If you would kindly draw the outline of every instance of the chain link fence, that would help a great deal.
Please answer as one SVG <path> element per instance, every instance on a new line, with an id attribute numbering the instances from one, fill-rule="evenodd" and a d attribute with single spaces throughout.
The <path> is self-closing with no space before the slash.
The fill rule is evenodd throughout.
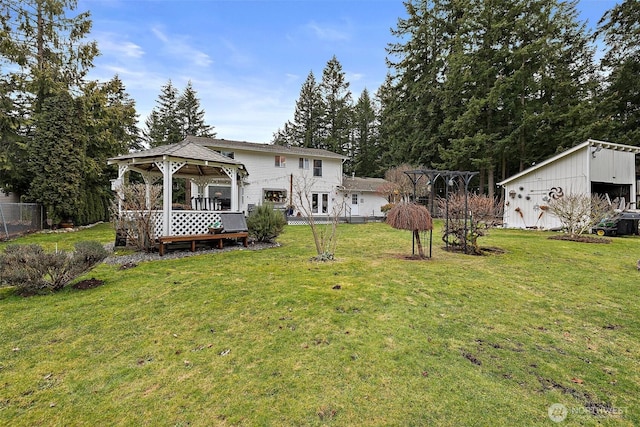
<path id="1" fill-rule="evenodd" d="M 38 231 L 43 229 L 43 210 L 41 205 L 33 203 L 0 203 L 0 237 L 5 239 L 31 232 Z"/>

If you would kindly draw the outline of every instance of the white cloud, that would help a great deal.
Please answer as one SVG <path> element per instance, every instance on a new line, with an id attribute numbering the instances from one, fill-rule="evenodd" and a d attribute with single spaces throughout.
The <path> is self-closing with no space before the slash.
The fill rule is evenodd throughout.
<path id="1" fill-rule="evenodd" d="M 132 42 L 122 39 L 119 34 L 111 33 L 100 33 L 95 35 L 100 50 L 103 55 L 111 55 L 122 56 L 132 58 L 141 58 L 145 53 L 142 47 Z"/>
<path id="2" fill-rule="evenodd" d="M 314 21 L 312 21 L 306 25 L 306 28 L 312 32 L 318 39 L 325 41 L 346 41 L 350 39 L 350 35 L 349 32 L 337 27 L 329 25 L 323 25 L 319 24 Z"/>
<path id="3" fill-rule="evenodd" d="M 152 33 L 162 42 L 167 53 L 185 62 L 189 62 L 200 67 L 207 67 L 213 63 L 213 62 L 209 55 L 202 51 L 190 45 L 189 42 L 188 37 L 177 35 L 168 35 L 159 27 L 152 28 Z"/>

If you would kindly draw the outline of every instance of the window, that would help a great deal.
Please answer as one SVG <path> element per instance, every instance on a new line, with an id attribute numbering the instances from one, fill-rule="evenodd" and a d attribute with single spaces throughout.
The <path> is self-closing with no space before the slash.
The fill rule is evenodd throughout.
<path id="1" fill-rule="evenodd" d="M 234 159 L 234 153 L 233 151 L 229 151 L 213 150 L 220 154 L 230 158 L 233 159 Z"/>
<path id="2" fill-rule="evenodd" d="M 317 214 L 328 214 L 328 193 L 312 193 L 312 213 Z"/>
<path id="3" fill-rule="evenodd" d="M 352 194 L 351 198 L 352 200 L 352 205 L 357 205 L 358 203 L 358 194 Z"/>
<path id="4" fill-rule="evenodd" d="M 314 159 L 313 162 L 313 176 L 316 177 L 322 177 L 322 160 Z"/>
<path id="5" fill-rule="evenodd" d="M 307 158 L 299 158 L 299 169 L 309 170 L 309 159 Z"/>
<path id="6" fill-rule="evenodd" d="M 278 204 L 282 204 L 286 203 L 287 199 L 287 191 L 280 189 L 263 189 L 263 201 Z"/>
<path id="7" fill-rule="evenodd" d="M 275 157 L 275 167 L 283 168 L 286 167 L 286 157 L 277 155 Z"/>

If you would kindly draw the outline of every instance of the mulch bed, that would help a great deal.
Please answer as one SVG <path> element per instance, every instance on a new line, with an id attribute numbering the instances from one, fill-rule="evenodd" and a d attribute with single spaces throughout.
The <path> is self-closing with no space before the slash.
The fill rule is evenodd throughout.
<path id="1" fill-rule="evenodd" d="M 579 242 L 586 243 L 602 243 L 606 244 L 611 243 L 612 240 L 608 238 L 597 237 L 588 235 L 579 235 L 572 237 L 566 234 L 562 234 L 560 235 L 550 236 L 549 239 L 554 240 L 559 240 Z"/>

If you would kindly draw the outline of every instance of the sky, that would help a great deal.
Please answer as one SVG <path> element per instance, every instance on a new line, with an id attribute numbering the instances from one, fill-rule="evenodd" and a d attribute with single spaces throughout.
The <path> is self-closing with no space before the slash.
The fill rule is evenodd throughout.
<path id="1" fill-rule="evenodd" d="M 78 0 L 77 12 L 90 11 L 93 24 L 89 39 L 97 41 L 101 55 L 96 59 L 88 78 L 105 81 L 118 74 L 130 96 L 135 101 L 141 127 L 154 107 L 161 89 L 169 80 L 181 92 L 190 80 L 205 112 L 205 122 L 213 126 L 218 138 L 263 143 L 271 142 L 274 133 L 293 117 L 296 102 L 303 84 L 311 71 L 319 83 L 326 63 L 335 56 L 341 64 L 355 103 L 365 87 L 373 95 L 382 84 L 388 71 L 386 63 L 386 47 L 397 40 L 390 31 L 397 26 L 398 19 L 407 17 L 402 0 Z M 580 19 L 593 28 L 605 11 L 616 5 L 616 0 L 579 0 Z"/>

